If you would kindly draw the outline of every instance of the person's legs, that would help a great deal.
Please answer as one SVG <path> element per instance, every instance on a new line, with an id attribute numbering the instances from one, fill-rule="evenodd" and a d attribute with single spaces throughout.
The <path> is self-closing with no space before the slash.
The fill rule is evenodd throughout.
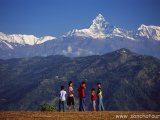
<path id="1" fill-rule="evenodd" d="M 68 111 L 71 111 L 71 106 L 68 106 Z"/>
<path id="2" fill-rule="evenodd" d="M 81 97 L 80 101 L 81 99 L 80 103 L 81 103 L 80 111 L 83 111 L 83 99 Z"/>
<path id="3" fill-rule="evenodd" d="M 71 106 L 69 104 L 68 106 L 68 111 L 72 110 L 71 109 Z"/>
<path id="4" fill-rule="evenodd" d="M 73 110 L 76 111 L 75 105 L 73 105 Z"/>
<path id="5" fill-rule="evenodd" d="M 59 113 L 61 110 L 61 100 L 59 100 Z"/>
<path id="6" fill-rule="evenodd" d="M 82 101 L 80 97 L 79 100 L 79 111 L 82 111 Z"/>
<path id="7" fill-rule="evenodd" d="M 65 111 L 64 101 L 60 102 L 62 103 L 63 111 L 64 113 Z"/>
<path id="8" fill-rule="evenodd" d="M 75 104 L 74 97 L 72 97 L 72 101 L 71 105 L 73 106 L 73 110 L 75 111 Z"/>
<path id="9" fill-rule="evenodd" d="M 73 110 L 75 110 L 75 106 L 73 105 L 75 105 L 74 101 L 74 97 L 68 97 L 67 106 L 68 104 L 68 110 L 70 111 L 72 106 L 73 106 Z"/>
<path id="10" fill-rule="evenodd" d="M 98 111 L 101 111 L 101 97 L 98 97 Z"/>
<path id="11" fill-rule="evenodd" d="M 99 110 L 99 98 L 97 98 L 96 102 L 96 106 L 98 112 Z"/>
<path id="12" fill-rule="evenodd" d="M 93 111 L 96 111 L 96 101 L 92 101 L 93 109 Z"/>
<path id="13" fill-rule="evenodd" d="M 85 98 L 82 98 L 82 111 L 86 111 L 85 100 Z"/>
<path id="14" fill-rule="evenodd" d="M 68 97 L 67 103 L 68 107 L 68 111 L 70 111 L 71 107 L 70 97 Z"/>
<path id="15" fill-rule="evenodd" d="M 103 97 L 101 101 L 102 103 L 102 111 L 104 111 L 103 99 Z"/>
<path id="16" fill-rule="evenodd" d="M 104 111 L 103 100 L 103 98 L 101 97 L 99 97 L 99 111 Z"/>
<path id="17" fill-rule="evenodd" d="M 101 97 L 101 108 L 103 112 L 104 110 L 103 99 L 103 97 Z"/>

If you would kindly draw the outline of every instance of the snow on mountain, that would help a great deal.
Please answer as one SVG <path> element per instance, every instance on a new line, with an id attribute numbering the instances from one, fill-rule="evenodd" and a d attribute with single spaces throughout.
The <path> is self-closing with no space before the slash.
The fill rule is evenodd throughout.
<path id="1" fill-rule="evenodd" d="M 75 29 L 69 32 L 68 32 L 66 36 L 75 36 L 86 37 L 90 37 L 96 39 L 102 39 L 106 38 L 106 34 L 105 33 L 106 27 L 108 24 L 104 18 L 100 13 L 93 21 L 92 25 L 87 29 L 80 29 L 82 30 Z"/>
<path id="2" fill-rule="evenodd" d="M 160 49 L 160 26 L 147 26 L 142 24 L 135 32 L 119 28 L 112 25 L 108 22 L 105 19 L 100 13 L 92 22 L 92 24 L 88 27 L 90 28 L 80 29 L 75 29 L 69 32 L 61 37 L 58 38 L 50 36 L 41 37 L 39 38 L 33 35 L 29 35 L 15 34 L 7 35 L 3 33 L 0 32 L 0 58 L 5 59 L 11 58 L 28 57 L 39 56 L 58 55 L 62 55 L 74 57 L 103 54 L 122 48 L 126 48 L 138 53 L 143 54 L 145 54 L 153 56 L 160 58 L 160 53 L 159 55 Z M 46 41 L 50 41 L 53 40 L 53 42 L 48 42 Z"/>
<path id="3" fill-rule="evenodd" d="M 128 39 L 134 40 L 130 31 L 126 31 L 116 27 L 109 24 L 101 14 L 99 14 L 92 22 L 91 26 L 87 29 L 80 29 L 82 30 L 75 29 L 67 33 L 66 36 L 71 36 L 86 37 L 90 37 L 96 39 L 102 39 L 111 38 L 116 36 L 117 37 L 124 37 Z"/>
<path id="4" fill-rule="evenodd" d="M 55 38 L 57 37 L 47 36 L 39 38 L 34 36 L 35 35 L 29 35 L 15 34 L 7 35 L 1 32 L 0 33 L 0 40 L 2 41 L 6 41 L 12 43 L 17 43 L 22 45 L 26 45 L 26 44 L 30 45 L 41 44 L 49 40 L 57 39 Z"/>
<path id="5" fill-rule="evenodd" d="M 9 49 L 14 49 L 12 45 L 11 45 L 5 41 L 1 41 L 6 45 L 7 45 Z"/>
<path id="6" fill-rule="evenodd" d="M 138 29 L 139 34 L 138 32 L 139 36 L 148 38 L 149 39 L 153 39 L 159 41 L 160 41 L 160 26 L 149 26 L 142 24 Z"/>
<path id="7" fill-rule="evenodd" d="M 106 31 L 109 26 L 109 24 L 100 13 L 93 21 L 92 25 L 90 26 L 88 30 L 92 33 L 92 37 L 95 38 L 101 38 L 102 39 L 107 37 L 106 32 Z"/>
<path id="8" fill-rule="evenodd" d="M 50 40 L 54 40 L 58 38 L 51 36 L 47 36 L 39 38 L 39 40 L 35 43 L 37 44 L 41 44 Z"/>
<path id="9" fill-rule="evenodd" d="M 131 40 L 135 40 L 134 35 L 135 34 L 131 31 L 128 31 L 120 28 L 116 28 L 116 26 L 113 30 L 112 34 L 109 36 L 112 36 L 112 39 L 114 37 L 118 37 L 125 38 Z"/>

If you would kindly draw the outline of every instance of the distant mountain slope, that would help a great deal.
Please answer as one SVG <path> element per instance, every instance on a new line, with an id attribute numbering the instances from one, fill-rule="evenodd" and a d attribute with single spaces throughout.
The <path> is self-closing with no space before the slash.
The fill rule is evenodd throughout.
<path id="1" fill-rule="evenodd" d="M 13 59 L 5 60 L 0 60 L 0 110 L 39 110 L 40 106 L 41 105 L 48 102 L 53 104 L 57 106 L 59 89 L 60 85 L 64 84 L 67 89 L 67 84 L 70 79 L 74 82 L 74 87 L 76 100 L 76 104 L 78 102 L 77 97 L 77 89 L 81 81 L 85 80 L 87 83 L 87 102 L 88 110 L 90 110 L 90 89 L 96 86 L 97 81 L 101 81 L 103 86 L 104 103 L 106 110 L 149 110 L 160 111 L 160 92 L 160 60 L 153 57 L 146 56 L 137 54 L 130 51 L 126 49 L 121 49 L 107 54 L 101 55 L 97 55 L 85 57 L 72 58 L 61 56 L 36 57 L 30 58 Z"/>
<path id="2" fill-rule="evenodd" d="M 15 58 L 20 58 L 38 56 L 61 55 L 63 55 L 71 57 L 75 57 L 93 55 L 102 55 L 102 54 L 117 50 L 121 48 L 126 48 L 132 51 L 142 54 L 154 56 L 160 58 L 160 26 L 156 26 L 150 25 L 148 26 L 143 24 L 136 30 L 132 31 L 123 29 L 112 25 L 107 21 L 105 19 L 100 13 L 92 22 L 92 23 L 88 28 L 80 29 L 74 29 L 61 36 L 57 37 L 47 36 L 39 38 L 34 36 L 35 35 L 29 35 L 15 34 L 7 35 L 3 33 L 0 33 L 0 58 L 2 59 Z"/>
<path id="3" fill-rule="evenodd" d="M 4 42 L 8 41 L 6 42 L 13 43 L 21 45 L 30 45 L 41 44 L 47 41 L 49 41 L 55 39 L 56 39 L 56 37 L 50 36 L 46 36 L 39 38 L 33 35 L 27 35 L 19 34 L 15 34 L 7 35 L 1 32 L 0 33 L 0 41 Z"/>

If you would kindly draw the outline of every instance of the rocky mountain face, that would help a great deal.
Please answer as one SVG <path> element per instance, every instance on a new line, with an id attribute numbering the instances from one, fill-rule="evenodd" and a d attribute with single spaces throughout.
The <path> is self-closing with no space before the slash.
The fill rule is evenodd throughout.
<path id="1" fill-rule="evenodd" d="M 57 55 L 57 56 L 40 57 L 26 58 L 21 58 L 5 60 L 0 59 L 0 110 L 29 110 L 33 111 L 36 110 L 40 110 L 40 105 L 47 103 L 51 103 L 57 107 L 58 101 L 59 90 L 61 85 L 64 85 L 66 90 L 68 85 L 68 81 L 72 80 L 74 84 L 74 90 L 76 101 L 76 105 L 78 109 L 78 94 L 77 90 L 79 86 L 82 81 L 86 81 L 86 97 L 87 109 L 91 110 L 90 92 L 91 88 L 96 88 L 96 84 L 99 80 L 102 84 L 102 87 L 104 100 L 105 110 L 135 110 L 139 111 L 144 110 L 148 110 L 159 111 L 160 109 L 160 60 L 156 58 L 148 56 L 142 55 L 137 54 L 126 49 L 121 49 L 107 54 L 101 55 L 96 55 L 85 57 L 81 57 L 71 58 Z"/>
<path id="2" fill-rule="evenodd" d="M 160 58 L 160 27 L 158 26 L 149 26 L 142 24 L 137 30 L 131 31 L 125 30 L 112 25 L 108 22 L 105 19 L 100 13 L 93 21 L 89 28 L 80 29 L 74 29 L 59 37 L 47 36 L 39 38 L 34 36 L 35 35 L 25 35 L 17 34 L 7 35 L 3 33 L 0 33 L 0 58 L 4 59 L 15 58 L 31 57 L 36 56 L 61 55 L 63 55 L 71 57 L 83 56 L 94 55 L 100 55 L 122 48 L 126 48 L 138 53 L 153 56 Z"/>

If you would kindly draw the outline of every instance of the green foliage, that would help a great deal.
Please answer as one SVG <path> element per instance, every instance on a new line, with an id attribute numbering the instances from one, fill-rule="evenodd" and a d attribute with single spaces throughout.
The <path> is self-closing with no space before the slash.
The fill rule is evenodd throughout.
<path id="1" fill-rule="evenodd" d="M 46 103 L 42 105 L 41 106 L 40 110 L 43 111 L 48 111 L 53 112 L 57 111 L 56 107 L 48 103 Z"/>

